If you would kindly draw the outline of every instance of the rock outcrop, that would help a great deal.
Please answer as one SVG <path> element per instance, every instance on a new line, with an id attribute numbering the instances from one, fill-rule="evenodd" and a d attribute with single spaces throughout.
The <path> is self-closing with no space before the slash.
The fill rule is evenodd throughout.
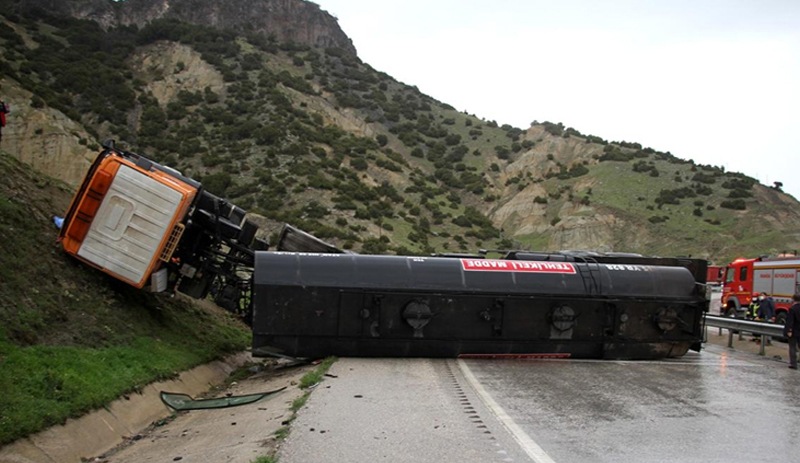
<path id="1" fill-rule="evenodd" d="M 57 110 L 48 107 L 38 108 L 31 106 L 32 94 L 18 86 L 14 81 L 2 79 L 3 98 L 10 103 L 12 113 L 8 115 L 7 126 L 3 128 L 3 138 L 0 148 L 46 175 L 63 181 L 75 188 L 83 178 L 88 168 L 97 155 L 99 147 L 90 148 L 94 143 L 94 138 L 78 123 Z"/>
<path id="2" fill-rule="evenodd" d="M 278 41 L 318 47 L 332 47 L 339 48 L 355 56 L 356 50 L 351 41 L 341 29 L 335 17 L 320 9 L 317 4 L 303 0 L 129 0 L 116 2 L 112 0 L 17 0 L 14 5 L 17 10 L 38 9 L 60 15 L 67 15 L 80 19 L 94 20 L 106 28 L 122 25 L 134 25 L 141 27 L 156 19 L 174 19 L 198 25 L 206 25 L 210 27 L 263 34 L 274 38 Z"/>

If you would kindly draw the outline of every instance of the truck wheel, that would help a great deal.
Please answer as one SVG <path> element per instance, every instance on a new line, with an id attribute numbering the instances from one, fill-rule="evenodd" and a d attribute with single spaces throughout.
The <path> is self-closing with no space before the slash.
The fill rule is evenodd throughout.
<path id="1" fill-rule="evenodd" d="M 725 316 L 731 318 L 737 318 L 737 314 L 736 305 L 734 304 L 729 303 L 725 308 L 724 313 Z M 737 334 L 740 332 L 737 330 L 732 330 L 733 334 Z"/>
<path id="2" fill-rule="evenodd" d="M 787 312 L 783 311 L 776 313 L 775 323 L 781 325 L 785 325 L 787 316 Z M 788 342 L 788 339 L 784 337 L 776 337 L 774 339 L 780 342 Z"/>

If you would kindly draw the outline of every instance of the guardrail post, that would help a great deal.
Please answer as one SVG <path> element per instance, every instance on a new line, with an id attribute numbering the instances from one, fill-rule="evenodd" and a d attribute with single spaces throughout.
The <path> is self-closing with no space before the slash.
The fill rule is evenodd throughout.
<path id="1" fill-rule="evenodd" d="M 711 316 L 706 315 L 706 325 L 728 330 L 728 347 L 733 348 L 733 334 L 738 332 L 740 340 L 744 340 L 744 333 L 746 332 L 752 335 L 755 339 L 759 340 L 759 355 L 766 356 L 766 345 L 770 343 L 772 338 L 782 336 L 783 330 L 783 326 L 772 323 L 764 323 L 760 321 L 739 320 L 725 317 Z"/>

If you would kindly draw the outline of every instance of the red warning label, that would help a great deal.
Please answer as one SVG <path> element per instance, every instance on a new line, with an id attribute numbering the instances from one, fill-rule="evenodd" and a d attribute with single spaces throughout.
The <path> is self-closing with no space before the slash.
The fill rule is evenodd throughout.
<path id="1" fill-rule="evenodd" d="M 497 260 L 491 259 L 461 259 L 462 268 L 466 271 L 489 271 L 512 272 L 547 273 L 572 274 L 576 274 L 576 270 L 573 264 L 564 262 L 545 262 L 523 261 Z"/>

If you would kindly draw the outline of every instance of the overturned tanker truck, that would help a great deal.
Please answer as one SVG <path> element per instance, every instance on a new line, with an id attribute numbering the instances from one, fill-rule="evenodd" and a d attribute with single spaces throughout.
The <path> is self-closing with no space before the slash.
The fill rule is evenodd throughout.
<path id="1" fill-rule="evenodd" d="M 700 347 L 709 299 L 705 282 L 707 264 L 705 260 L 571 252 L 550 253 L 509 252 L 494 260 L 482 255 L 384 256 L 347 253 L 287 224 L 271 251 L 267 241 L 257 238 L 258 227 L 244 210 L 204 190 L 201 183 L 138 154 L 121 150 L 108 141 L 84 178 L 62 222 L 59 238 L 65 251 L 81 261 L 135 287 L 156 292 L 177 291 L 196 298 L 211 297 L 220 306 L 236 314 L 253 327 L 253 354 L 297 357 L 348 356 L 485 357 L 556 357 L 627 359 L 651 359 L 678 356 Z"/>
<path id="2" fill-rule="evenodd" d="M 705 283 L 706 260 L 603 255 L 592 253 L 550 253 L 510 252 L 501 259 L 489 259 L 479 256 L 412 257 L 345 254 L 258 252 L 255 258 L 253 331 L 255 352 L 276 353 L 298 357 L 341 356 L 545 358 L 652 359 L 681 356 L 690 349 L 699 350 L 709 298 Z"/>

